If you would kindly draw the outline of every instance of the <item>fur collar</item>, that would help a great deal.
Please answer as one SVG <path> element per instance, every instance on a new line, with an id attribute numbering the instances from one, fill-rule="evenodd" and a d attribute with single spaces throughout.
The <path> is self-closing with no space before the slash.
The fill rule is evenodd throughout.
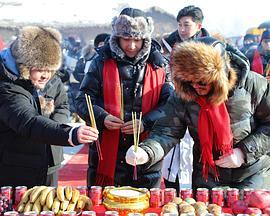
<path id="1" fill-rule="evenodd" d="M 121 59 L 124 59 L 125 55 L 124 51 L 120 48 L 118 40 L 119 40 L 119 38 L 115 36 L 111 36 L 110 40 L 109 41 L 110 47 L 113 53 Z M 150 52 L 151 46 L 151 38 L 145 38 L 144 41 L 142 49 L 139 52 L 135 58 L 135 63 L 142 59 L 143 58 L 147 59 L 146 55 L 147 56 L 148 56 Z"/>

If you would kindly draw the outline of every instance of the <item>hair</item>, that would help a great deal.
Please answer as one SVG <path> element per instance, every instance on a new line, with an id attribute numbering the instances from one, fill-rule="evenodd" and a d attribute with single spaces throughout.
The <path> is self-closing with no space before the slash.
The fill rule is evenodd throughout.
<path id="1" fill-rule="evenodd" d="M 179 21 L 182 17 L 188 16 L 192 17 L 192 20 L 197 23 L 202 23 L 202 22 L 204 18 L 202 10 L 200 8 L 193 5 L 189 5 L 191 6 L 187 6 L 182 9 L 178 12 L 177 18 L 176 19 L 178 23 Z"/>
<path id="2" fill-rule="evenodd" d="M 94 44 L 95 48 L 97 48 L 99 44 L 99 43 L 104 42 L 105 44 L 105 41 L 109 39 L 110 35 L 111 34 L 105 33 L 101 33 L 97 35 L 96 36 L 94 40 Z"/>

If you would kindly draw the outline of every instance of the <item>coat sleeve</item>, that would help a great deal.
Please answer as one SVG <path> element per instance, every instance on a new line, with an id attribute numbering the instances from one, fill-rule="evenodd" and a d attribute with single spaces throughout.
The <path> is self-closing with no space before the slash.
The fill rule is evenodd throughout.
<path id="1" fill-rule="evenodd" d="M 187 128 L 183 115 L 184 111 L 184 105 L 174 93 L 169 99 L 167 103 L 162 108 L 160 113 L 160 119 L 156 121 L 150 134 L 149 138 L 148 138 L 139 145 L 148 153 L 150 159 L 148 164 L 145 166 L 151 166 L 163 159 L 163 158 L 175 145 L 179 143 L 180 139 L 183 138 Z"/>
<path id="2" fill-rule="evenodd" d="M 254 119 L 255 129 L 244 139 L 239 142 L 236 146 L 242 150 L 245 155 L 246 159 L 246 163 L 253 163 L 262 156 L 270 153 L 270 89 L 269 82 L 261 76 L 257 75 L 252 80 L 252 84 L 250 90 L 252 98 L 252 102 L 254 107 Z"/>
<path id="3" fill-rule="evenodd" d="M 94 59 L 91 63 L 89 70 L 86 74 L 82 82 L 79 93 L 76 99 L 76 106 L 77 112 L 82 119 L 88 123 L 86 124 L 90 124 L 90 119 L 89 115 L 86 101 L 85 96 L 85 94 L 90 95 L 95 117 L 96 122 L 98 129 L 102 128 L 103 126 L 104 120 L 108 113 L 104 108 L 103 95 L 102 77 L 102 73 L 103 63 L 102 63 L 96 59 Z"/>
<path id="4" fill-rule="evenodd" d="M 1 89 L 0 94 L 0 105 L 1 121 L 9 128 L 14 131 L 21 136 L 24 137 L 30 138 L 30 140 L 37 143 L 46 144 L 50 143 L 51 144 L 56 145 L 71 146 L 68 142 L 68 138 L 71 127 L 66 125 L 62 125 L 48 118 L 41 115 L 38 111 L 36 103 L 31 94 L 25 93 L 25 94 L 20 91 L 15 91 L 6 86 Z"/>

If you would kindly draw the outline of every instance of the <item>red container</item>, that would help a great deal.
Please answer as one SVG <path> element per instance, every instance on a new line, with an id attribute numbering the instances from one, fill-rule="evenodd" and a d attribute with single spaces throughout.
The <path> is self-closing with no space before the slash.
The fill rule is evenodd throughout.
<path id="1" fill-rule="evenodd" d="M 144 216 L 158 216 L 158 214 L 157 213 L 149 212 L 150 213 L 145 213 Z"/>
<path id="2" fill-rule="evenodd" d="M 116 211 L 105 211 L 105 216 L 117 216 L 120 214 Z"/>
<path id="3" fill-rule="evenodd" d="M 25 186 L 17 186 L 15 189 L 15 205 L 18 205 L 21 200 L 22 197 L 27 190 L 27 187 Z"/>
<path id="4" fill-rule="evenodd" d="M 1 189 L 1 194 L 7 198 L 8 199 L 8 203 L 11 203 L 12 199 L 12 194 L 13 196 L 12 191 L 13 193 L 12 188 L 11 186 L 2 186 Z"/>
<path id="5" fill-rule="evenodd" d="M 231 207 L 233 202 L 237 200 L 239 200 L 239 189 L 235 188 L 228 188 L 227 190 L 227 194 L 226 198 L 227 196 L 226 204 L 227 202 L 227 207 Z"/>
<path id="6" fill-rule="evenodd" d="M 141 213 L 136 213 L 130 212 L 132 213 L 128 213 L 127 216 L 143 216 L 143 214 Z"/>
<path id="7" fill-rule="evenodd" d="M 212 202 L 212 204 L 216 204 L 222 207 L 224 206 L 224 190 L 221 188 L 213 188 L 211 192 L 212 192 L 211 196 Z"/>
<path id="8" fill-rule="evenodd" d="M 176 196 L 176 189 L 174 188 L 167 188 L 165 189 L 164 190 L 164 205 L 172 201 Z"/>
<path id="9" fill-rule="evenodd" d="M 209 202 L 209 190 L 206 188 L 197 188 L 196 197 L 196 201 L 204 202 L 206 204 L 210 203 Z"/>
<path id="10" fill-rule="evenodd" d="M 77 186 L 76 188 L 80 193 L 80 195 L 83 195 L 88 196 L 88 190 L 87 186 Z"/>
<path id="11" fill-rule="evenodd" d="M 100 186 L 91 186 L 90 193 L 90 197 L 94 206 L 96 206 L 102 204 L 102 187 Z"/>
<path id="12" fill-rule="evenodd" d="M 38 216 L 38 213 L 35 211 L 27 211 L 29 212 L 24 212 L 23 215 L 26 216 Z"/>
<path id="13" fill-rule="evenodd" d="M 52 211 L 42 211 L 40 214 L 40 216 L 54 216 L 54 212 Z"/>
<path id="14" fill-rule="evenodd" d="M 81 216 L 96 216 L 96 212 L 94 211 L 83 211 Z"/>
<path id="15" fill-rule="evenodd" d="M 180 198 L 181 196 L 182 200 L 185 200 L 187 198 L 193 198 L 193 193 L 192 189 L 188 188 L 184 189 L 181 189 L 180 194 Z"/>
<path id="16" fill-rule="evenodd" d="M 15 211 L 8 211 L 4 213 L 4 216 L 19 216 L 19 212 Z"/>
<path id="17" fill-rule="evenodd" d="M 62 214 L 62 216 L 76 216 L 77 212 L 76 214 L 76 211 L 64 211 Z"/>
<path id="18" fill-rule="evenodd" d="M 247 204 L 249 201 L 249 199 L 251 194 L 254 190 L 255 189 L 249 188 L 244 188 L 243 191 L 243 199 Z"/>
<path id="19" fill-rule="evenodd" d="M 163 193 L 161 189 L 159 188 L 151 188 L 150 191 L 150 207 L 155 208 L 160 207 L 162 205 L 163 201 Z"/>

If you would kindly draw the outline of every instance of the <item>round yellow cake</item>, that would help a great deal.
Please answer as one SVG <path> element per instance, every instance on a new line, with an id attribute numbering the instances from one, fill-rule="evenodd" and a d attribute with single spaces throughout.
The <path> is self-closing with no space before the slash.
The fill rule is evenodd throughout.
<path id="1" fill-rule="evenodd" d="M 103 194 L 104 198 L 103 205 L 107 208 L 105 209 L 118 211 L 120 215 L 126 215 L 131 212 L 137 212 L 141 213 L 145 211 L 149 206 L 149 196 L 150 198 L 149 192 L 143 189 L 139 189 L 126 186 L 128 187 L 118 187 L 105 190 Z"/>

